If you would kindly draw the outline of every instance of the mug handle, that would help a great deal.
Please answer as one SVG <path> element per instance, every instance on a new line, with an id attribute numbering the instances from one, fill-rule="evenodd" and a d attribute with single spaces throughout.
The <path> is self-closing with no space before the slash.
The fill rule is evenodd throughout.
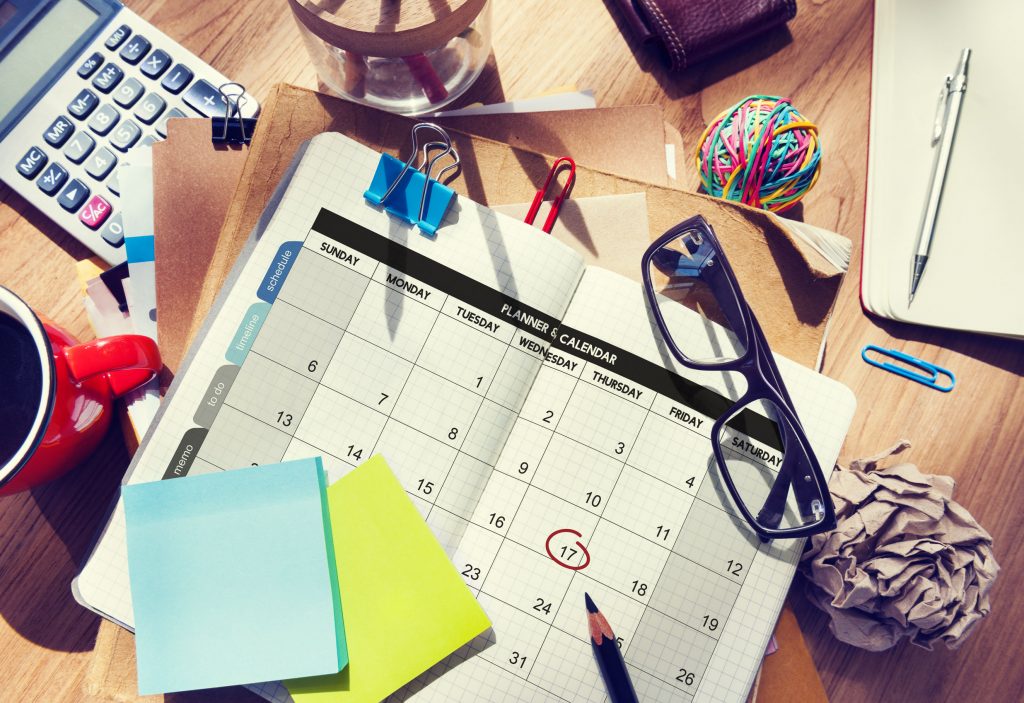
<path id="1" fill-rule="evenodd" d="M 95 340 L 66 348 L 64 354 L 71 375 L 78 383 L 100 374 L 105 376 L 115 397 L 121 396 L 154 378 L 163 367 L 158 347 L 152 339 L 143 335 L 116 335 Z"/>

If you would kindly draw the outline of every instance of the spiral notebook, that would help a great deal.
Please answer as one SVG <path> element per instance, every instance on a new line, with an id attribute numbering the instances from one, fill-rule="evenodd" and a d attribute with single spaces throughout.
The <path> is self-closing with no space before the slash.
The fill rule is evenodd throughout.
<path id="1" fill-rule="evenodd" d="M 261 238 L 236 268 L 168 395 L 158 421 L 130 467 L 129 484 L 320 454 L 330 478 L 336 479 L 376 452 L 385 457 L 495 627 L 389 699 L 425 701 L 493 701 L 603 700 L 606 694 L 590 654 L 582 594 L 588 591 L 613 617 L 638 693 L 643 701 L 745 700 L 799 559 L 802 543 L 782 540 L 764 546 L 736 515 L 714 467 L 708 431 L 724 398 L 736 396 L 737 377 L 684 369 L 662 357 L 639 284 L 585 263 L 572 249 L 528 226 L 459 196 L 432 241 L 362 199 L 381 154 L 333 132 L 310 141 Z M 832 467 L 853 415 L 854 397 L 844 386 L 780 357 L 778 363 L 822 467 Z M 118 505 L 74 587 L 79 601 L 110 619 L 132 626 L 121 509 Z M 694 343 L 713 344 L 701 319 L 684 310 L 678 323 L 691 329 Z M 270 700 L 289 700 L 283 685 L 270 683 L 253 687 Z M 770 458 L 769 437 L 749 436 L 752 453 Z"/>

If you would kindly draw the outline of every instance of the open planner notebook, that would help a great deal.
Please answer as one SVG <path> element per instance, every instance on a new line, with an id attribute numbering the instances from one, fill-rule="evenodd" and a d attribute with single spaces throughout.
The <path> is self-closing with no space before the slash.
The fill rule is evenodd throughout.
<path id="1" fill-rule="evenodd" d="M 459 197 L 433 241 L 364 202 L 362 194 L 381 155 L 337 133 L 312 139 L 252 253 L 238 265 L 126 478 L 129 484 L 320 454 L 333 480 L 377 452 L 385 456 L 494 624 L 493 630 L 393 696 L 392 700 L 463 701 L 605 700 L 605 691 L 589 645 L 583 595 L 588 591 L 613 621 L 641 701 L 744 700 L 795 571 L 803 541 L 761 544 L 735 513 L 712 460 L 709 409 L 742 389 L 742 377 L 684 370 L 663 354 L 639 285 L 602 269 L 584 266 L 578 254 L 538 230 Z M 822 467 L 832 467 L 852 417 L 854 401 L 849 389 L 780 357 L 779 365 Z M 119 504 L 74 588 L 80 601 L 107 617 L 132 626 L 122 508 Z M 712 344 L 704 321 L 681 308 L 679 324 L 690 325 L 695 344 Z M 284 686 L 274 683 L 253 687 L 270 700 L 288 700 Z M 754 436 L 747 447 L 765 457 L 772 455 Z"/>

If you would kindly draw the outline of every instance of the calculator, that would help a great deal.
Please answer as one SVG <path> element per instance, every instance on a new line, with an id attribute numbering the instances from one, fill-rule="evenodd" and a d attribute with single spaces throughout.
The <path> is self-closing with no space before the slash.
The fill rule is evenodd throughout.
<path id="1" fill-rule="evenodd" d="M 167 121 L 175 117 L 223 117 L 228 109 L 219 89 L 228 79 L 115 0 L 0 0 L 0 179 L 82 243 L 112 265 L 125 261 L 124 232 L 120 203 L 120 170 L 133 148 L 165 138 Z M 239 104 L 244 117 L 254 116 L 259 105 L 247 94 Z"/>

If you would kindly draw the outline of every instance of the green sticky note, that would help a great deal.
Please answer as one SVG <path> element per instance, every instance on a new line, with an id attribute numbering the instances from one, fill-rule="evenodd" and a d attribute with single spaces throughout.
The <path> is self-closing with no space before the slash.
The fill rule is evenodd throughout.
<path id="1" fill-rule="evenodd" d="M 340 672 L 348 661 L 327 503 L 325 475 L 319 458 L 124 486 L 123 490 L 130 584 L 134 614 L 140 695 L 251 683 Z"/>
<path id="2" fill-rule="evenodd" d="M 349 665 L 341 674 L 284 682 L 296 703 L 377 703 L 491 627 L 487 617 L 381 455 L 375 456 L 330 486 L 327 495 L 341 593 L 344 603 Z"/>

